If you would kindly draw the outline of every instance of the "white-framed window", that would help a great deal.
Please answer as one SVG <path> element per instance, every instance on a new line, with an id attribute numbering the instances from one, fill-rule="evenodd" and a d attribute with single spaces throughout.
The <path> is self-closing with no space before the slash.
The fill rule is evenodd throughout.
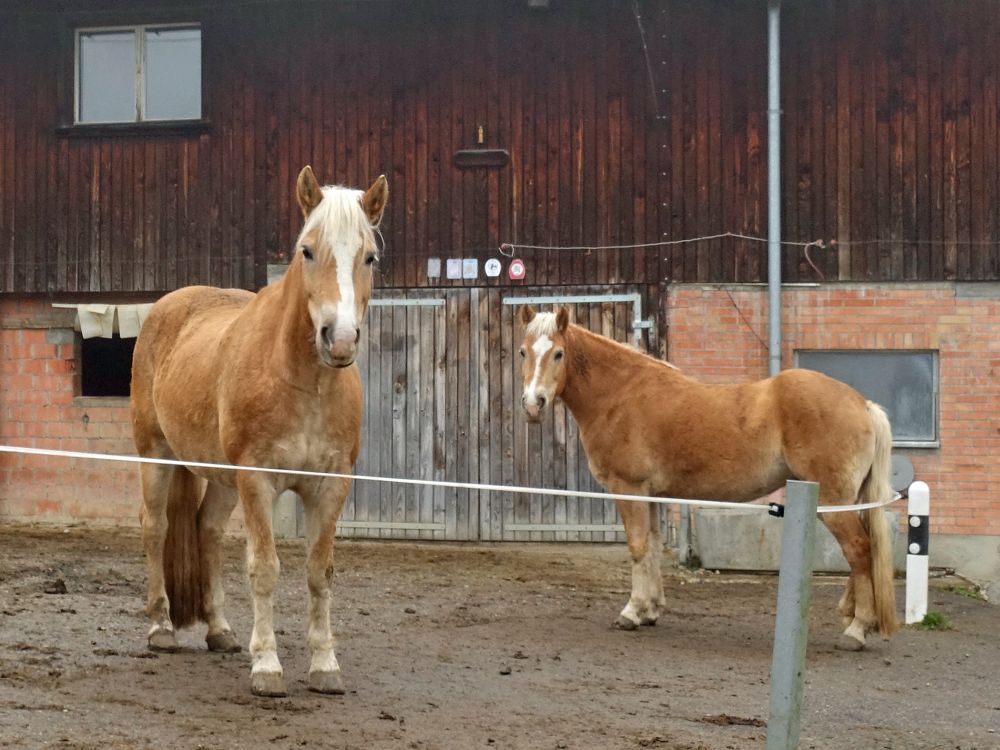
<path id="1" fill-rule="evenodd" d="M 881 405 L 886 411 L 893 429 L 893 447 L 939 447 L 939 402 L 938 351 L 927 350 L 800 350 L 795 352 L 796 366 L 819 371 L 851 386 L 868 399 Z"/>
<path id="2" fill-rule="evenodd" d="M 75 124 L 130 123 L 152 121 L 194 120 L 202 118 L 202 64 L 200 24 L 182 24 L 140 25 L 76 29 L 75 35 Z"/>

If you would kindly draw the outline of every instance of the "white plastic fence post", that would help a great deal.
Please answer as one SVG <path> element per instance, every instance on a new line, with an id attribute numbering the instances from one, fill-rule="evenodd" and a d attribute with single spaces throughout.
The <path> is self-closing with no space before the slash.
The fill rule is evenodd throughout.
<path id="1" fill-rule="evenodd" d="M 929 531 L 929 486 L 920 480 L 910 484 L 908 495 L 908 527 L 906 573 L 906 598 L 905 623 L 910 624 L 922 621 L 927 612 L 929 563 L 928 553 Z"/>
<path id="2" fill-rule="evenodd" d="M 766 750 L 794 750 L 798 747 L 805 666 L 805 654 L 808 636 L 808 617 L 811 598 L 811 581 L 819 489 L 819 485 L 812 482 L 788 481 L 786 491 L 771 677 L 769 717 Z"/>

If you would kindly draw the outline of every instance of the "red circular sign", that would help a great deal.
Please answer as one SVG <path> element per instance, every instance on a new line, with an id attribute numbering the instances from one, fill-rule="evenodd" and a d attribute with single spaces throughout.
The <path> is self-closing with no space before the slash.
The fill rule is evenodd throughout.
<path id="1" fill-rule="evenodd" d="M 508 270 L 509 278 L 513 280 L 519 280 L 525 277 L 526 270 L 524 262 L 520 259 L 515 258 L 510 262 Z"/>

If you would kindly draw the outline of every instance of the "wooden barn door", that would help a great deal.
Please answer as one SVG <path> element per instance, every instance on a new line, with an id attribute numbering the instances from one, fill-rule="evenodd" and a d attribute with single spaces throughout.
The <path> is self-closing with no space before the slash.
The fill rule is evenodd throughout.
<path id="1" fill-rule="evenodd" d="M 540 425 L 528 425 L 520 410 L 521 380 L 519 302 L 528 297 L 540 310 L 565 303 L 573 320 L 622 342 L 634 343 L 637 330 L 643 343 L 655 340 L 654 327 L 635 328 L 636 319 L 651 316 L 640 295 L 630 290 L 612 294 L 590 288 L 531 289 L 505 290 L 498 288 L 455 288 L 434 290 L 382 291 L 373 299 L 358 359 L 364 386 L 365 412 L 361 451 L 354 474 L 363 475 L 601 491 L 590 474 L 574 420 L 560 403 Z M 408 486 L 356 480 L 339 523 L 339 535 L 348 537 L 504 541 L 622 541 L 624 537 L 613 502 L 451 488 Z"/>
<path id="2" fill-rule="evenodd" d="M 439 480 L 447 477 L 446 464 L 441 454 L 445 436 L 444 388 L 447 341 L 446 324 L 447 302 L 443 294 L 413 292 L 407 296 L 382 294 L 371 301 L 358 358 L 364 392 L 364 417 L 359 458 L 355 466 L 355 475 Z M 337 528 L 341 536 L 377 538 L 448 539 L 468 538 L 458 530 L 454 506 L 447 507 L 443 489 L 356 480 L 344 508 Z"/>

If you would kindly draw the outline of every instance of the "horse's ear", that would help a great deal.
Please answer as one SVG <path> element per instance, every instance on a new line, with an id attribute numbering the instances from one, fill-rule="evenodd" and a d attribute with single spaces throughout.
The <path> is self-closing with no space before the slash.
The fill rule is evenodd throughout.
<path id="1" fill-rule="evenodd" d="M 361 202 L 371 224 L 376 227 L 379 224 L 388 200 L 388 190 L 387 181 L 384 175 L 380 175 L 371 186 L 363 195 Z"/>
<path id="2" fill-rule="evenodd" d="M 528 325 L 535 318 L 536 312 L 534 308 L 530 305 L 521 306 L 520 315 L 521 320 L 524 325 Z"/>
<path id="3" fill-rule="evenodd" d="M 297 179 L 296 190 L 297 199 L 303 213 L 304 217 L 308 217 L 311 212 L 319 204 L 323 197 L 321 188 L 310 166 L 306 165 L 301 171 Z"/>
<path id="4" fill-rule="evenodd" d="M 569 322 L 569 317 L 567 308 L 563 307 L 560 307 L 556 316 L 556 328 L 559 333 L 564 333 L 568 326 Z"/>

